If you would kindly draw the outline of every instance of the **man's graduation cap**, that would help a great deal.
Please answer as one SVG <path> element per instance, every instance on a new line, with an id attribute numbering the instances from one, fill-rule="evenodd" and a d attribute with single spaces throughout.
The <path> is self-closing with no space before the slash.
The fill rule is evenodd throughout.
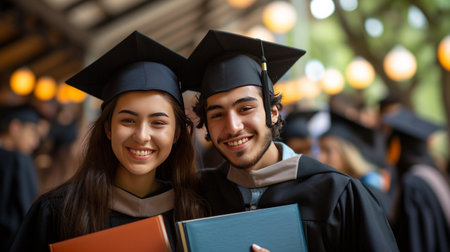
<path id="1" fill-rule="evenodd" d="M 135 31 L 122 41 L 94 62 L 69 79 L 66 83 L 83 91 L 104 101 L 102 107 L 118 95 L 130 91 L 139 91 L 154 90 L 166 92 L 175 98 L 182 107 L 183 103 L 179 87 L 179 78 L 186 59 L 182 56 L 140 33 Z"/>
<path id="2" fill-rule="evenodd" d="M 271 128 L 270 105 L 268 99 L 269 92 L 273 92 L 273 83 L 277 82 L 301 56 L 305 55 L 305 51 L 298 49 L 235 34 L 222 31 L 210 30 L 194 50 L 188 59 L 184 73 L 183 72 L 182 90 L 189 90 L 200 91 L 202 97 L 207 98 L 215 94 L 231 90 L 238 87 L 249 85 L 253 85 L 262 87 L 263 98 L 266 114 L 266 123 Z"/>
<path id="3" fill-rule="evenodd" d="M 311 118 L 318 112 L 314 110 L 306 110 L 304 111 L 296 111 L 292 112 L 287 116 L 285 120 L 285 124 L 282 129 L 280 136 L 285 141 L 291 138 L 305 138 L 311 136 L 308 127 L 308 123 Z"/>

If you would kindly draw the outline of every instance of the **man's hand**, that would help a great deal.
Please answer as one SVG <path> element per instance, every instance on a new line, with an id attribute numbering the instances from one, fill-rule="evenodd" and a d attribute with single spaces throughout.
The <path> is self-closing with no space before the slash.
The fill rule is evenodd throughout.
<path id="1" fill-rule="evenodd" d="M 252 247 L 252 251 L 255 252 L 270 252 L 270 251 L 261 247 L 256 244 L 253 244 Z"/>

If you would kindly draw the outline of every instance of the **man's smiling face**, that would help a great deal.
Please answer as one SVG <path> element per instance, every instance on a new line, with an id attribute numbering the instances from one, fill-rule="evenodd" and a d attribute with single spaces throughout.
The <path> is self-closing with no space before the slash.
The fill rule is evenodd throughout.
<path id="1" fill-rule="evenodd" d="M 219 152 L 234 166 L 238 168 L 247 169 L 258 168 L 265 158 L 266 151 L 272 142 L 271 130 L 266 126 L 265 119 L 265 114 L 260 87 L 249 85 L 236 88 L 226 92 L 218 93 L 207 98 L 206 103 L 206 118 L 208 131 L 212 142 Z M 278 110 L 277 113 L 275 119 L 278 115 Z"/>

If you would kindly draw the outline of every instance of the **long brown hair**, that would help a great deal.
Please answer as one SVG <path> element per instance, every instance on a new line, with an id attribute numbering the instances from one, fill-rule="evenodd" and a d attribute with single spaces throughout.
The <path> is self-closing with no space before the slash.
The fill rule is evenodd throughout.
<path id="1" fill-rule="evenodd" d="M 105 228 L 108 219 L 113 181 L 119 162 L 112 150 L 111 144 L 105 133 L 105 124 L 110 125 L 113 111 L 119 98 L 116 97 L 104 107 L 100 116 L 92 125 L 81 165 L 74 177 L 63 186 L 64 200 L 60 220 L 60 238 L 65 239 L 101 230 Z M 179 220 L 203 217 L 204 213 L 203 200 L 197 195 L 198 181 L 194 159 L 195 152 L 191 141 L 192 137 L 192 123 L 187 117 L 182 109 L 172 96 L 163 93 L 171 104 L 176 117 L 176 126 L 179 131 L 179 136 L 171 151 L 170 155 L 162 165 L 157 168 L 157 178 L 172 182 L 177 203 L 174 209 L 174 220 Z"/>

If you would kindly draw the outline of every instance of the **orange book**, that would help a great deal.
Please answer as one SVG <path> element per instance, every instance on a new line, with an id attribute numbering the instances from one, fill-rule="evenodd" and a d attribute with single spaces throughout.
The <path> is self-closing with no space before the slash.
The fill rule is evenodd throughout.
<path id="1" fill-rule="evenodd" d="M 85 252 L 104 251 L 113 252 L 132 251 L 136 252 L 147 251 L 164 252 L 171 251 L 171 248 L 164 222 L 162 215 L 152 217 L 122 225 L 85 235 L 54 243 L 49 245 L 51 252 L 70 252 L 81 251 Z"/>

